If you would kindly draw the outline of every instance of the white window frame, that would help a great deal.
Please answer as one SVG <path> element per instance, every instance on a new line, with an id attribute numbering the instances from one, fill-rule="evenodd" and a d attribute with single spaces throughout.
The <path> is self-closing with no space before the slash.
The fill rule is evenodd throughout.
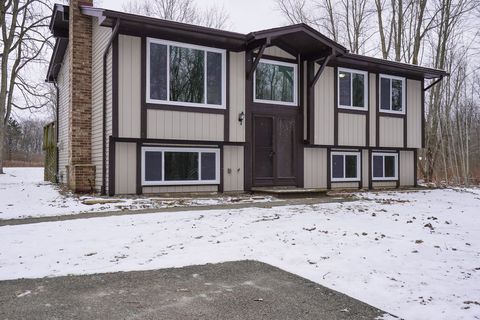
<path id="1" fill-rule="evenodd" d="M 361 153 L 359 152 L 347 151 L 332 151 L 330 154 L 330 172 L 331 182 L 356 182 L 360 181 L 361 168 Z M 357 173 L 355 178 L 346 178 L 345 175 L 346 171 L 345 165 L 346 167 L 345 156 L 348 156 L 347 155 L 351 156 L 352 155 L 356 156 L 357 162 Z M 343 156 L 344 160 L 343 165 L 344 163 L 344 178 L 334 178 L 333 175 L 333 157 L 334 155 L 338 155 Z"/>
<path id="2" fill-rule="evenodd" d="M 337 102 L 338 108 L 343 109 L 362 111 L 368 111 L 369 104 L 368 87 L 368 73 L 369 72 L 355 69 L 343 68 L 338 68 L 336 78 L 337 76 Z M 364 108 L 352 106 L 353 98 L 353 77 L 351 76 L 350 80 L 351 84 L 350 89 L 350 105 L 344 105 L 340 104 L 340 78 L 339 76 L 340 72 L 344 72 L 352 74 L 359 74 L 363 75 L 365 80 L 364 83 Z"/>
<path id="3" fill-rule="evenodd" d="M 372 181 L 394 181 L 398 180 L 398 169 L 399 171 L 398 162 L 398 153 L 390 152 L 373 152 L 372 155 L 371 163 Z M 385 177 L 385 156 L 393 156 L 395 159 L 395 176 L 393 177 Z M 374 174 L 374 162 L 373 160 L 375 156 L 382 156 L 383 160 L 383 177 L 375 177 Z"/>
<path id="4" fill-rule="evenodd" d="M 178 147 L 156 147 L 152 146 L 150 147 L 142 147 L 141 170 L 142 186 L 152 186 L 175 185 L 211 185 L 220 184 L 220 149 L 216 148 L 200 148 Z M 198 180 L 165 181 L 165 152 L 179 152 L 198 153 L 199 156 L 198 161 Z M 158 152 L 162 152 L 162 181 L 145 181 L 145 153 L 149 151 Z M 201 180 L 201 153 L 215 153 L 215 180 Z"/>
<path id="5" fill-rule="evenodd" d="M 153 38 L 147 38 L 146 61 L 146 102 L 153 104 L 163 104 L 187 107 L 211 108 L 218 109 L 226 109 L 226 67 L 226 50 L 190 44 L 184 43 Z M 204 103 L 185 102 L 177 101 L 170 101 L 170 46 L 174 46 L 179 47 L 204 51 Z M 156 99 L 152 99 L 150 95 L 150 45 L 153 43 L 167 46 L 167 100 Z M 222 101 L 221 105 L 211 104 L 207 104 L 207 52 L 221 53 L 222 57 Z"/>
<path id="6" fill-rule="evenodd" d="M 298 64 L 268 59 L 260 59 L 259 63 L 262 63 L 274 65 L 283 66 L 293 67 L 294 71 L 294 79 L 293 102 L 278 101 L 274 100 L 256 99 L 256 70 L 254 71 L 253 82 L 253 101 L 256 103 L 262 103 L 280 105 L 293 106 L 297 107 L 298 105 Z"/>
<path id="7" fill-rule="evenodd" d="M 406 112 L 406 104 L 405 106 L 406 100 L 405 102 L 406 96 L 406 79 L 405 77 L 401 77 L 384 74 L 380 74 L 379 77 L 380 77 L 379 82 L 379 112 L 382 113 L 403 114 L 407 113 Z M 402 109 L 403 110 L 399 111 L 392 110 L 392 102 L 393 98 L 392 89 L 392 80 L 398 80 L 402 81 Z M 382 78 L 389 79 L 390 81 L 390 109 L 382 109 L 381 106 L 381 99 L 382 95 L 381 88 L 381 80 Z"/>

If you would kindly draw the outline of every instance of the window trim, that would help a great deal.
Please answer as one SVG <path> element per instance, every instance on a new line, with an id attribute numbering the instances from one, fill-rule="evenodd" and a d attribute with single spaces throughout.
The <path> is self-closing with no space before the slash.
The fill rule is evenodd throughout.
<path id="1" fill-rule="evenodd" d="M 398 164 L 399 154 L 396 152 L 374 152 L 372 153 L 371 162 L 371 175 L 372 181 L 396 181 L 400 178 L 398 178 L 399 168 Z M 395 160 L 395 176 L 393 177 L 385 177 L 385 156 L 393 156 Z M 375 177 L 374 174 L 374 162 L 373 160 L 375 156 L 381 156 L 383 159 L 383 177 Z"/>
<path id="2" fill-rule="evenodd" d="M 380 113 L 385 113 L 398 114 L 405 115 L 406 113 L 406 78 L 404 77 L 395 76 L 386 74 L 379 74 L 378 86 L 379 92 L 379 103 L 378 107 Z M 392 92 L 392 79 L 395 80 L 401 80 L 402 82 L 402 109 L 403 110 L 399 111 L 392 110 L 392 101 L 393 97 Z M 382 95 L 381 86 L 381 80 L 382 78 L 389 79 L 390 81 L 390 109 L 382 109 L 381 106 L 381 99 Z"/>
<path id="3" fill-rule="evenodd" d="M 263 59 L 261 58 L 259 62 L 260 63 L 283 66 L 294 67 L 294 79 L 293 102 L 277 101 L 273 100 L 257 99 L 256 96 L 256 70 L 254 71 L 253 80 L 253 103 L 260 103 L 280 105 L 291 106 L 298 107 L 298 63 L 293 63 L 275 60 L 269 59 Z"/>
<path id="4" fill-rule="evenodd" d="M 213 108 L 216 109 L 226 109 L 226 101 L 227 67 L 226 50 L 202 46 L 179 42 L 147 37 L 146 50 L 146 102 L 151 104 L 168 105 L 183 107 Z M 204 103 L 174 101 L 170 101 L 170 46 L 174 46 L 179 47 L 200 50 L 205 52 L 204 57 Z M 153 99 L 150 96 L 150 45 L 153 43 L 167 46 L 167 100 Z M 222 101 L 221 105 L 211 104 L 207 104 L 207 52 L 221 53 L 222 57 Z"/>
<path id="5" fill-rule="evenodd" d="M 368 93 L 369 83 L 369 75 L 368 71 L 359 70 L 357 69 L 343 68 L 339 67 L 337 70 L 336 80 L 337 82 L 337 105 L 339 109 L 353 110 L 360 111 L 368 111 L 369 107 L 369 97 Z M 353 77 L 351 77 L 351 89 L 350 87 L 351 101 L 350 106 L 340 104 L 340 79 L 339 74 L 341 71 L 346 72 L 351 74 L 355 73 L 364 75 L 365 82 L 364 83 L 364 108 L 359 107 L 355 107 L 352 105 L 353 95 L 353 86 L 352 81 L 353 83 Z"/>
<path id="6" fill-rule="evenodd" d="M 331 151 L 330 154 L 330 174 L 331 182 L 359 182 L 361 179 L 361 152 L 351 151 Z M 345 159 L 346 154 L 347 155 L 353 155 L 357 157 L 357 173 L 355 178 L 346 178 L 345 175 L 346 170 L 345 169 L 346 164 Z M 343 156 L 344 160 L 344 178 L 334 178 L 333 175 L 333 156 L 335 155 L 339 155 Z"/>
<path id="7" fill-rule="evenodd" d="M 162 147 L 150 146 L 141 148 L 141 180 L 142 186 L 158 186 L 181 185 L 213 185 L 220 184 L 220 149 L 216 148 L 202 148 L 180 147 Z M 198 161 L 198 174 L 199 180 L 187 180 L 165 181 L 165 152 L 183 152 L 198 153 L 199 156 Z M 149 151 L 158 152 L 162 152 L 162 181 L 145 181 L 145 153 Z M 201 153 L 215 153 L 215 162 L 216 166 L 215 171 L 215 180 L 201 180 Z"/>

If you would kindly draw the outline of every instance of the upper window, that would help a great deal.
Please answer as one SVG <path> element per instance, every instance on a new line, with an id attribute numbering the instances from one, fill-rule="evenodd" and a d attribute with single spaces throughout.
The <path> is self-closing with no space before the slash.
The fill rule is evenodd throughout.
<path id="1" fill-rule="evenodd" d="M 368 72 L 342 68 L 338 68 L 338 107 L 340 108 L 356 110 L 368 110 Z"/>
<path id="2" fill-rule="evenodd" d="M 331 152 L 331 181 L 333 182 L 360 181 L 360 152 Z"/>
<path id="3" fill-rule="evenodd" d="M 162 103 L 183 106 L 193 106 L 215 108 L 225 108 L 226 66 L 225 50 L 215 49 L 149 38 L 147 44 L 147 103 Z"/>
<path id="4" fill-rule="evenodd" d="M 144 147 L 142 150 L 142 185 L 176 185 L 180 184 L 184 185 L 203 184 L 218 184 L 220 175 L 219 156 L 219 150 L 206 148 L 197 149 L 189 148 L 176 148 Z"/>
<path id="5" fill-rule="evenodd" d="M 373 180 L 398 180 L 398 154 L 394 153 L 372 153 L 372 166 Z"/>
<path id="6" fill-rule="evenodd" d="M 295 64 L 271 60 L 261 59 L 255 71 L 254 100 L 256 102 L 297 106 L 297 65 Z"/>
<path id="7" fill-rule="evenodd" d="M 384 112 L 393 113 L 398 113 L 405 114 L 405 78 L 386 75 L 381 74 L 380 77 L 380 111 Z"/>

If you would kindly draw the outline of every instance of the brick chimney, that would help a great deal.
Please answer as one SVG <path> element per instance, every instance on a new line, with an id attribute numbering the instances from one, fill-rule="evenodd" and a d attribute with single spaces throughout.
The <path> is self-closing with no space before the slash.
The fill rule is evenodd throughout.
<path id="1" fill-rule="evenodd" d="M 80 10 L 80 6 L 93 5 L 93 0 L 70 0 L 69 9 L 69 58 L 70 62 L 69 71 L 70 84 L 69 99 L 69 144 L 68 187 L 75 192 L 90 192 L 95 186 L 95 167 L 92 163 L 91 148 L 91 140 L 92 128 L 91 124 L 92 112 L 92 24 L 91 17 L 82 14 Z"/>

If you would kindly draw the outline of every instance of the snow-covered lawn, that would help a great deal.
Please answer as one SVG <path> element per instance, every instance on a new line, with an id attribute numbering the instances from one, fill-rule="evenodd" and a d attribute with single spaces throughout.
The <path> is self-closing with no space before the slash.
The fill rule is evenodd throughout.
<path id="1" fill-rule="evenodd" d="M 152 269 L 246 259 L 255 259 L 274 265 L 359 299 L 384 310 L 408 319 L 480 319 L 480 189 L 460 190 L 456 189 L 402 193 L 392 192 L 360 194 L 361 199 L 356 202 L 276 207 L 269 209 L 252 208 L 228 210 L 191 211 L 97 218 L 0 227 L 0 279 L 7 279 Z"/>
<path id="2" fill-rule="evenodd" d="M 216 197 L 208 199 L 179 199 L 151 198 L 142 197 L 136 198 L 115 198 L 116 203 L 103 203 L 105 199 L 88 196 L 77 197 L 71 194 L 62 194 L 57 186 L 43 180 L 43 168 L 4 168 L 6 174 L 0 176 L 0 220 L 50 216 L 69 215 L 89 212 L 150 209 L 185 206 L 198 206 L 224 204 L 232 202 L 267 202 L 274 199 L 270 197 Z"/>

